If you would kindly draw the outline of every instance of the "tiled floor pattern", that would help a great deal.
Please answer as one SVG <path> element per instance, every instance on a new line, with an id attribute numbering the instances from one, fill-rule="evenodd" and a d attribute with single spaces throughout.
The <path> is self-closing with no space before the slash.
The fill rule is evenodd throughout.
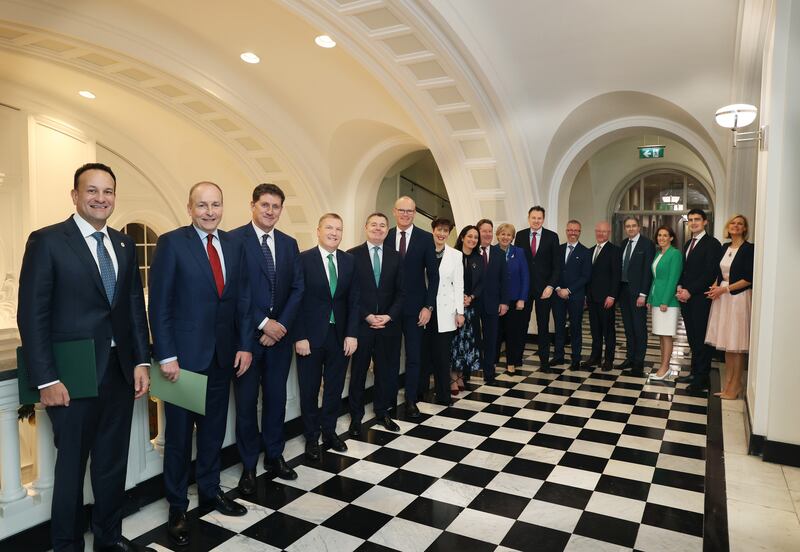
<path id="1" fill-rule="evenodd" d="M 562 366 L 541 372 L 532 349 L 517 375 L 501 374 L 494 385 L 485 386 L 478 375 L 450 408 L 421 402 L 422 419 L 401 421 L 398 435 L 371 426 L 360 440 L 347 439 L 348 453 L 325 452 L 317 464 L 297 457 L 299 478 L 291 483 L 259 477 L 258 493 L 245 501 L 234 489 L 228 494 L 250 509 L 246 517 L 228 518 L 196 509 L 189 512 L 192 529 L 190 550 L 380 551 L 583 550 L 693 551 L 703 549 L 707 398 L 688 394 L 684 386 L 622 376 L 619 371 L 571 371 Z M 165 524 L 143 533 L 136 541 L 169 551 Z M 674 357 L 681 365 L 685 348 L 678 346 Z M 658 354 L 656 342 L 650 350 Z"/>

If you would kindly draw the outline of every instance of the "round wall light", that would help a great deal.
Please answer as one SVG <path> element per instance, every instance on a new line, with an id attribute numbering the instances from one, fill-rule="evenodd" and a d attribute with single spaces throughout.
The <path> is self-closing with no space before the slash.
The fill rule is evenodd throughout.
<path id="1" fill-rule="evenodd" d="M 240 55 L 240 57 L 243 61 L 250 64 L 256 64 L 260 62 L 259 56 L 252 52 L 245 52 Z"/>
<path id="2" fill-rule="evenodd" d="M 319 46 L 323 48 L 332 48 L 336 46 L 336 42 L 328 35 L 320 35 L 315 38 L 315 43 Z"/>
<path id="3" fill-rule="evenodd" d="M 747 104 L 733 104 L 721 108 L 716 111 L 715 118 L 717 124 L 724 128 L 735 130 L 750 125 L 756 118 L 758 111 L 757 107 Z"/>
<path id="4" fill-rule="evenodd" d="M 86 90 L 82 90 L 77 93 L 82 97 L 88 99 L 95 99 L 96 95 L 90 91 Z"/>

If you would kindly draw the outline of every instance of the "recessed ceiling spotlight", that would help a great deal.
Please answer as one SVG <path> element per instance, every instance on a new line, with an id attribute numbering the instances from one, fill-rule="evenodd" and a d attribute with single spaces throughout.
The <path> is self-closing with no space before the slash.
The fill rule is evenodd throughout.
<path id="1" fill-rule="evenodd" d="M 332 48 L 336 46 L 336 42 L 328 35 L 320 35 L 315 38 L 315 43 L 319 46 L 325 48 Z"/>
<path id="2" fill-rule="evenodd" d="M 250 64 L 256 64 L 260 62 L 259 56 L 252 52 L 245 52 L 240 55 L 240 57 L 243 61 Z"/>
<path id="3" fill-rule="evenodd" d="M 86 90 L 82 90 L 78 92 L 80 96 L 87 99 L 95 99 L 96 95 L 90 91 Z"/>

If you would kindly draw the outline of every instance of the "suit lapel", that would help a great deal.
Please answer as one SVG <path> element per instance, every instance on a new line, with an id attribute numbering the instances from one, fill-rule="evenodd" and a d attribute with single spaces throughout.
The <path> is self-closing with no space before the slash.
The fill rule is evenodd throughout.
<path id="1" fill-rule="evenodd" d="M 246 247 L 251 250 L 251 252 L 258 260 L 258 264 L 261 270 L 268 279 L 266 260 L 257 235 L 251 224 L 247 231 L 247 237 L 245 241 Z M 276 262 L 277 260 L 277 252 L 275 252 Z M 275 246 L 276 250 L 277 246 Z"/>
<path id="2" fill-rule="evenodd" d="M 113 306 L 117 304 L 119 296 L 119 285 L 124 275 L 128 269 L 128 256 L 123 242 L 122 241 L 121 236 L 115 235 L 116 233 L 109 229 L 109 236 L 116 255 L 118 268 L 117 267 L 116 289 L 112 305 Z"/>
<path id="3" fill-rule="evenodd" d="M 77 256 L 89 272 L 95 284 L 98 291 L 106 298 L 106 293 L 100 275 L 99 269 L 90 251 L 85 238 L 81 233 L 74 220 L 70 217 L 64 224 L 64 230 L 67 237 L 67 242 Z"/>
<path id="4" fill-rule="evenodd" d="M 184 236 L 187 241 L 187 248 L 198 264 L 207 281 L 216 294 L 217 290 L 207 253 L 204 246 L 204 241 L 200 239 L 194 227 L 190 225 L 184 228 Z"/>

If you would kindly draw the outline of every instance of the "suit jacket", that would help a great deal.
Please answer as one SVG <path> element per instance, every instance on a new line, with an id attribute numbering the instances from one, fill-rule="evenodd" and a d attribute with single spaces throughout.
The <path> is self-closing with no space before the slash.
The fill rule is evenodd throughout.
<path id="1" fill-rule="evenodd" d="M 683 249 L 684 262 L 681 276 L 678 284 L 689 291 L 692 296 L 702 296 L 715 280 L 721 255 L 721 244 L 717 239 L 707 233 L 699 240 L 687 258 L 686 254 L 692 240 L 685 242 Z"/>
<path id="2" fill-rule="evenodd" d="M 484 269 L 481 303 L 482 312 L 489 315 L 498 314 L 499 305 L 502 304 L 508 305 L 510 301 L 509 294 L 508 265 L 505 258 L 505 254 L 499 246 L 493 244 L 489 251 L 489 263 Z M 480 247 L 476 250 L 480 253 Z"/>
<path id="3" fill-rule="evenodd" d="M 558 235 L 554 232 L 543 227 L 535 258 L 531 254 L 530 240 L 531 230 L 527 228 L 517 232 L 514 244 L 524 250 L 528 264 L 530 279 L 530 296 L 539 297 L 547 286 L 556 287 L 558 283 L 561 262 L 559 258 L 560 252 Z"/>
<path id="4" fill-rule="evenodd" d="M 335 322 L 334 326 L 337 340 L 343 343 L 346 336 L 357 338 L 359 314 L 359 288 L 355 275 L 355 263 L 352 254 L 336 249 L 337 283 L 333 298 L 331 294 L 327 273 L 318 246 L 299 253 L 305 285 L 303 298 L 292 331 L 293 342 L 308 339 L 312 348 L 321 347 L 324 343 L 331 326 L 330 315 L 333 310 Z"/>
<path id="5" fill-rule="evenodd" d="M 56 342 L 93 338 L 99 382 L 108 364 L 112 336 L 115 341 L 121 369 L 126 380 L 132 384 L 133 369 L 137 364 L 149 363 L 148 329 L 135 245 L 131 238 L 111 228 L 108 232 L 118 263 L 117 279 L 113 301 L 109 304 L 96 262 L 74 219 L 70 217 L 66 221 L 37 230 L 29 236 L 21 268 L 17 320 L 22 342 L 23 354 L 31 385 L 37 386 L 60 379 L 54 364 L 52 344 Z"/>
<path id="6" fill-rule="evenodd" d="M 753 277 L 754 253 L 754 246 L 751 242 L 745 241 L 740 247 L 734 258 L 730 268 L 729 283 L 734 283 L 743 279 L 751 283 L 751 285 L 735 291 L 730 291 L 731 295 L 736 295 L 752 287 Z M 720 262 L 728 250 L 731 244 L 728 242 L 722 246 L 720 257 Z M 721 270 L 718 262 L 717 267 L 716 283 L 719 284 L 723 279 Z"/>
<path id="7" fill-rule="evenodd" d="M 557 287 L 570 289 L 572 299 L 582 299 L 585 297 L 586 287 L 590 280 L 592 269 L 591 256 L 589 251 L 585 246 L 577 242 L 569 259 L 565 264 L 565 260 L 568 244 L 565 243 L 560 246 L 560 259 L 561 265 L 558 283 Z"/>
<path id="8" fill-rule="evenodd" d="M 254 325 L 252 329 L 253 351 L 264 350 L 256 342 L 261 333 L 257 327 L 267 317 L 276 320 L 289 331 L 292 327 L 302 299 L 304 287 L 302 268 L 299 261 L 299 249 L 295 239 L 276 229 L 274 231 L 275 280 L 274 288 L 267 275 L 267 264 L 258 238 L 252 223 L 248 223 L 230 232 L 231 236 L 242 241 L 252 304 L 252 321 Z"/>
<path id="9" fill-rule="evenodd" d="M 447 332 L 456 330 L 455 315 L 464 313 L 464 306 L 463 301 L 464 291 L 463 287 L 464 279 L 463 256 L 461 252 L 451 247 L 446 245 L 443 256 L 438 268 L 439 274 L 439 279 L 434 316 L 436 316 L 439 333 Z"/>
<path id="10" fill-rule="evenodd" d="M 432 234 L 415 225 L 406 246 L 406 254 L 402 261 L 403 280 L 405 292 L 403 311 L 404 315 L 417 316 L 422 307 L 435 305 L 438 286 L 438 271 Z M 390 229 L 384 243 L 388 243 L 390 247 L 395 247 L 397 227 Z"/>
<path id="11" fill-rule="evenodd" d="M 509 245 L 510 253 L 504 254 L 506 259 L 507 267 L 508 292 L 509 302 L 515 302 L 519 300 L 527 301 L 529 296 L 530 280 L 527 261 L 523 250 L 515 245 Z"/>
<path id="12" fill-rule="evenodd" d="M 637 296 L 641 294 L 648 294 L 652 283 L 652 263 L 655 253 L 655 246 L 651 240 L 640 234 L 635 246 L 632 251 L 628 271 L 628 276 L 629 292 Z M 620 268 L 624 260 L 625 250 L 627 246 L 629 239 L 625 238 L 620 247 Z"/>
<path id="13" fill-rule="evenodd" d="M 236 351 L 253 351 L 253 325 L 247 270 L 242 242 L 226 232 L 218 231 L 224 259 L 226 277 L 222 297 L 218 294 L 206 249 L 195 228 L 190 225 L 181 227 L 160 236 L 150 270 L 149 301 L 149 312 L 153 338 L 153 348 L 156 361 L 176 357 L 182 369 L 197 372 L 206 372 L 215 356 L 221 368 L 233 367 Z"/>
<path id="14" fill-rule="evenodd" d="M 683 263 L 683 258 L 679 251 L 673 247 L 669 247 L 653 270 L 654 276 L 647 302 L 652 306 L 666 305 L 669 307 L 679 307 L 679 302 L 675 296 L 678 280 L 682 271 Z"/>
<path id="15" fill-rule="evenodd" d="M 481 304 L 483 299 L 484 287 L 484 272 L 483 261 L 476 249 L 469 255 L 464 255 L 462 250 L 462 261 L 464 265 L 464 282 L 463 291 L 465 295 L 473 295 L 473 300 L 470 306 L 477 307 Z"/>
<path id="16" fill-rule="evenodd" d="M 591 276 L 589 284 L 587 287 L 587 297 L 589 301 L 596 303 L 604 303 L 607 297 L 618 298 L 621 273 L 621 253 L 619 248 L 610 242 L 605 242 L 592 266 Z M 590 262 L 594 255 L 597 244 L 589 250 L 590 258 Z"/>
<path id="17" fill-rule="evenodd" d="M 380 332 L 384 335 L 399 335 L 401 330 L 400 318 L 402 313 L 404 295 L 402 279 L 401 262 L 399 255 L 392 246 L 384 241 L 379 284 L 376 284 L 373 270 L 372 257 L 370 250 L 372 246 L 367 242 L 348 250 L 355 262 L 355 276 L 359 293 L 358 316 L 360 331 L 369 331 L 369 325 L 364 318 L 371 314 L 388 314 L 392 320 Z"/>

